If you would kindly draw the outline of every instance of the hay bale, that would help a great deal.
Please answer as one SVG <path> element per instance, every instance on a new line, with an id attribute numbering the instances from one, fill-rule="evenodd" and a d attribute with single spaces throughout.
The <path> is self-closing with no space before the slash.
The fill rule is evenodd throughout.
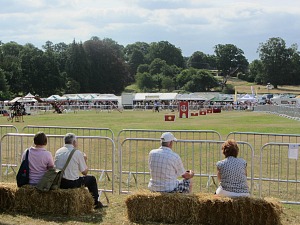
<path id="1" fill-rule="evenodd" d="M 6 211 L 10 210 L 14 207 L 15 201 L 15 194 L 17 190 L 17 185 L 14 183 L 0 183 L 0 211 Z"/>
<path id="2" fill-rule="evenodd" d="M 93 211 L 94 201 L 92 196 L 86 188 L 64 189 L 52 190 L 48 192 L 40 192 L 35 188 L 29 185 L 25 185 L 17 190 L 15 197 L 15 209 L 20 212 L 24 212 L 29 213 L 36 214 L 75 215 L 90 213 Z"/>
<path id="3" fill-rule="evenodd" d="M 271 225 L 281 224 L 280 219 L 280 215 L 282 212 L 282 206 L 274 199 L 262 199 L 245 197 L 235 198 L 223 198 L 210 194 L 201 193 L 195 194 L 163 193 L 157 193 L 143 190 L 129 196 L 125 201 L 127 208 L 128 219 L 132 222 L 147 222 L 171 223 L 184 224 L 198 224 L 209 225 L 213 224 L 232 225 L 239 225 L 258 224 Z"/>

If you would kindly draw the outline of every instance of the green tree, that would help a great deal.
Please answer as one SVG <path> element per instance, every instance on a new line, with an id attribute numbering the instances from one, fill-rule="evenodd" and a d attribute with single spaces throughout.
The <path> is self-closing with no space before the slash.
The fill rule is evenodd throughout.
<path id="1" fill-rule="evenodd" d="M 6 98 L 10 97 L 8 90 L 7 82 L 5 76 L 4 72 L 1 68 L 0 70 L 0 100 L 3 100 L 1 101 L 8 99 Z"/>
<path id="2" fill-rule="evenodd" d="M 287 49 L 286 44 L 283 39 L 278 37 L 274 39 L 274 37 L 269 39 L 266 43 L 260 43 L 258 50 L 260 59 L 263 65 L 263 71 L 265 75 L 265 81 L 270 82 L 276 89 L 280 85 L 288 84 L 288 82 L 292 79 L 291 74 L 292 76 L 291 66 L 292 68 L 292 58 L 295 53 L 296 55 L 297 48 L 296 44 L 291 47 Z"/>
<path id="3" fill-rule="evenodd" d="M 149 65 L 147 64 L 143 64 L 139 65 L 137 69 L 137 73 L 145 73 L 145 72 L 149 73 L 150 71 Z"/>
<path id="4" fill-rule="evenodd" d="M 90 79 L 89 92 L 109 93 L 120 94 L 124 89 L 126 85 L 128 85 L 133 78 L 130 76 L 129 69 L 122 58 L 119 58 L 117 54 L 111 49 L 111 45 L 106 42 L 99 40 L 89 40 L 84 43 L 84 49 L 89 61 Z"/>
<path id="5" fill-rule="evenodd" d="M 291 73 L 292 79 L 289 81 L 293 82 L 294 85 L 300 85 L 300 54 L 299 52 L 295 52 L 292 57 Z"/>
<path id="6" fill-rule="evenodd" d="M 190 80 L 184 85 L 183 89 L 190 92 L 200 92 L 209 91 L 213 88 L 219 85 L 217 79 L 212 76 L 208 71 L 204 70 L 198 70 L 197 73 L 192 75 L 191 80 Z"/>
<path id="7" fill-rule="evenodd" d="M 235 46 L 236 45 L 229 44 L 221 45 L 223 44 L 219 44 L 215 46 L 215 51 L 217 62 L 217 69 L 223 72 L 221 74 L 223 77 L 222 88 L 224 88 L 227 82 L 228 77 L 232 76 L 237 70 L 238 68 L 241 72 L 245 73 L 247 71 L 248 65 L 249 64 L 247 60 L 244 55 L 244 52 L 240 49 Z"/>
<path id="8" fill-rule="evenodd" d="M 127 45 L 124 49 L 125 59 L 128 64 L 130 68 L 130 71 L 133 76 L 137 73 L 137 69 L 139 66 L 139 65 L 147 63 L 146 58 L 147 53 L 148 54 L 150 45 L 144 42 L 135 42 L 135 43 Z"/>
<path id="9" fill-rule="evenodd" d="M 166 89 L 168 91 L 173 91 L 175 88 L 175 83 L 173 79 L 169 77 L 165 76 L 162 78 L 161 84 L 163 89 Z"/>
<path id="10" fill-rule="evenodd" d="M 63 57 L 66 57 L 65 70 L 64 70 L 67 74 L 67 80 L 71 81 L 73 80 L 77 82 L 80 86 L 79 92 L 83 93 L 87 93 L 90 92 L 90 84 L 91 80 L 90 69 L 90 65 L 87 54 L 86 53 L 82 43 L 77 43 L 76 44 L 75 39 L 72 44 L 71 43 Z M 71 92 L 66 92 L 69 93 Z"/>
<path id="11" fill-rule="evenodd" d="M 157 43 L 154 42 L 150 44 L 149 52 L 147 56 L 148 62 L 152 62 L 154 59 L 159 58 L 162 60 L 165 60 L 168 65 L 175 65 L 182 68 L 184 67 L 184 61 L 181 50 L 170 43 L 166 41 L 161 41 Z"/>
<path id="12" fill-rule="evenodd" d="M 138 86 L 140 90 L 145 91 L 152 90 L 155 86 L 155 84 L 153 78 L 149 73 L 145 72 L 143 73 L 138 73 L 136 74 L 136 78 L 137 86 Z"/>
<path id="13" fill-rule="evenodd" d="M 182 70 L 181 73 L 176 76 L 176 80 L 177 88 L 178 89 L 182 88 L 190 79 L 191 81 L 192 76 L 197 73 L 197 69 L 190 67 L 192 68 Z"/>
<path id="14" fill-rule="evenodd" d="M 212 59 L 211 56 L 207 55 L 202 52 L 198 51 L 195 51 L 189 59 L 188 58 L 187 65 L 188 67 L 192 67 L 198 69 L 210 69 L 214 67 L 212 66 L 215 66 L 215 62 L 214 65 L 212 65 L 209 64 L 212 63 Z"/>
<path id="15" fill-rule="evenodd" d="M 3 73 L 4 73 L 7 84 L 10 90 L 15 95 L 23 91 L 23 82 L 20 55 L 21 50 L 22 52 L 23 46 L 18 44 L 15 42 L 10 42 L 5 44 L 3 42 L 0 46 L 0 68 L 3 69 Z"/>
<path id="16" fill-rule="evenodd" d="M 258 84 L 265 84 L 266 82 L 264 75 L 263 66 L 263 65 L 262 61 L 258 60 L 254 60 L 254 61 L 250 63 L 249 68 L 249 73 L 245 74 L 248 76 L 243 80 L 246 80 L 250 82 L 256 82 Z"/>
<path id="17" fill-rule="evenodd" d="M 40 96 L 48 96 L 56 92 L 61 89 L 64 84 L 62 83 L 57 61 L 52 50 L 48 49 L 44 52 L 31 44 L 26 44 L 23 49 L 20 55 L 21 61 L 23 85 L 23 94 L 30 92 L 34 94 L 38 94 Z"/>
<path id="18" fill-rule="evenodd" d="M 151 75 L 161 74 L 163 70 L 164 67 L 168 65 L 167 64 L 166 61 L 159 58 L 155 58 L 151 63 L 149 66 L 149 71 Z"/>

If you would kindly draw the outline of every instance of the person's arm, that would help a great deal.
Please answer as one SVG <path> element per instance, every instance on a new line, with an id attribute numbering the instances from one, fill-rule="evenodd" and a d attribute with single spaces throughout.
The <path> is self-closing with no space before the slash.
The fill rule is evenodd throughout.
<path id="1" fill-rule="evenodd" d="M 88 167 L 87 169 L 81 172 L 84 176 L 88 174 Z"/>
<path id="2" fill-rule="evenodd" d="M 48 170 L 54 168 L 54 162 L 51 152 L 49 152 L 49 159 L 47 167 Z"/>
<path id="3" fill-rule="evenodd" d="M 217 175 L 218 181 L 220 184 L 221 180 L 221 174 L 218 168 L 217 169 Z"/>
<path id="4" fill-rule="evenodd" d="M 194 174 L 195 173 L 191 170 L 189 170 L 185 172 L 182 176 L 183 178 L 188 180 L 189 179 L 193 178 Z"/>
<path id="5" fill-rule="evenodd" d="M 85 157 L 84 153 L 80 152 L 80 153 L 76 151 L 74 154 L 77 154 L 79 166 L 79 169 L 84 176 L 88 174 L 88 167 L 86 161 L 86 155 Z"/>

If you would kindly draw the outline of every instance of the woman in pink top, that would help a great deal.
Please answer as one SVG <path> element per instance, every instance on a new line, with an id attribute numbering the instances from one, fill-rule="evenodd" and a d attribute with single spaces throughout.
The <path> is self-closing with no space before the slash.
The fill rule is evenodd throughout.
<path id="1" fill-rule="evenodd" d="M 45 148 L 47 144 L 47 136 L 42 132 L 38 132 L 34 137 L 34 146 L 31 146 L 29 149 L 28 159 L 29 163 L 29 184 L 35 186 L 40 180 L 43 176 L 47 170 L 54 167 L 54 163 L 53 158 L 51 152 L 47 151 Z M 26 154 L 26 150 L 22 156 L 22 160 L 24 160 Z"/>

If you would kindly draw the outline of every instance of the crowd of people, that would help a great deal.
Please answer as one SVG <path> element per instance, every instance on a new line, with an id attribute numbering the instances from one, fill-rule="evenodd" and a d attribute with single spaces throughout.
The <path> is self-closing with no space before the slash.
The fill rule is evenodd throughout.
<path id="1" fill-rule="evenodd" d="M 78 141 L 75 134 L 71 133 L 67 133 L 64 137 L 64 145 L 58 149 L 53 157 L 50 151 L 46 150 L 47 142 L 47 138 L 46 134 L 42 132 L 37 132 L 33 139 L 33 145 L 24 151 L 22 155 L 22 160 L 24 160 L 28 151 L 29 171 L 29 184 L 33 186 L 37 186 L 39 182 L 47 171 L 52 168 L 62 169 L 67 164 L 61 181 L 60 188 L 65 189 L 74 188 L 78 188 L 82 186 L 87 187 L 94 200 L 94 208 L 97 209 L 108 206 L 102 204 L 99 200 L 98 185 L 95 177 L 88 174 L 87 157 L 85 153 L 78 149 Z M 180 156 L 171 149 L 177 140 L 171 132 L 166 132 L 161 135 L 160 147 L 150 151 L 148 161 L 150 173 L 150 179 L 148 185 L 149 190 L 154 192 L 181 193 L 192 193 L 192 180 L 194 176 L 194 171 L 185 169 Z M 233 197 L 246 196 L 250 196 L 247 181 L 247 164 L 245 160 L 238 157 L 239 149 L 236 141 L 231 139 L 224 142 L 222 146 L 222 153 L 226 156 L 224 160 L 216 162 L 217 177 L 219 182 L 219 186 L 216 190 L 215 194 L 221 196 Z M 68 159 L 70 154 L 74 149 L 74 154 Z"/>

